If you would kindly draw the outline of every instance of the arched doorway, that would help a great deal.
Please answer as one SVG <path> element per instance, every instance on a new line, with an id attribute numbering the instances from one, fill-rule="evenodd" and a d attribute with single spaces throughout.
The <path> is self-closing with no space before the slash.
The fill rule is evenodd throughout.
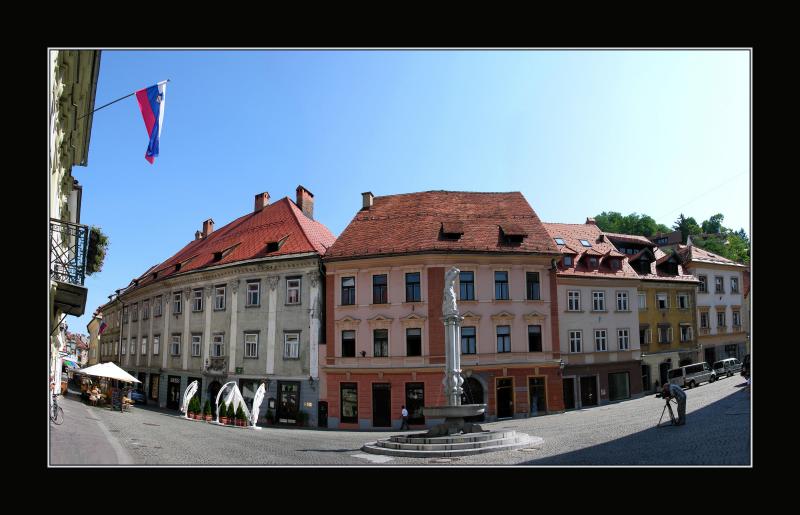
<path id="1" fill-rule="evenodd" d="M 671 365 L 671 361 L 660 363 L 659 368 L 659 372 L 660 384 L 662 385 L 668 382 L 668 378 L 667 375 L 668 371 L 672 368 Z"/>
<path id="2" fill-rule="evenodd" d="M 216 418 L 216 398 L 222 385 L 218 381 L 214 381 L 209 384 L 208 389 L 208 398 L 210 402 L 212 411 L 212 415 Z"/>
<path id="3" fill-rule="evenodd" d="M 461 404 L 485 404 L 484 394 L 484 390 L 480 382 L 476 379 L 472 377 L 467 377 L 462 385 L 463 391 L 461 397 Z M 485 421 L 485 413 L 480 415 L 469 417 L 465 417 L 464 421 L 473 422 Z"/>

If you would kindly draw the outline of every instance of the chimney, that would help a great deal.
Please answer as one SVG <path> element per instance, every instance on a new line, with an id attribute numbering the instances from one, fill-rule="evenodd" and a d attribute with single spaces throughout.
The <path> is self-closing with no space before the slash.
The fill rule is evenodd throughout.
<path id="1" fill-rule="evenodd" d="M 313 204 L 314 206 L 313 194 L 301 185 L 298 185 L 296 192 L 296 204 L 301 210 L 306 217 L 313 220 Z"/>
<path id="2" fill-rule="evenodd" d="M 597 225 L 595 219 L 593 218 L 587 217 L 585 224 Z"/>
<path id="3" fill-rule="evenodd" d="M 255 201 L 254 212 L 259 211 L 265 207 L 269 204 L 269 199 L 270 197 L 268 192 L 263 192 L 255 195 Z"/>
<path id="4" fill-rule="evenodd" d="M 202 234 L 201 231 L 196 231 L 195 236 L 195 240 L 198 240 L 202 238 Z"/>
<path id="5" fill-rule="evenodd" d="M 363 193 L 362 194 L 362 200 L 363 204 L 362 209 L 366 209 L 370 207 L 372 207 L 373 203 L 374 195 L 370 192 L 365 192 Z"/>
<path id="6" fill-rule="evenodd" d="M 214 223 L 213 219 L 210 219 L 210 218 L 203 222 L 203 229 L 202 234 L 203 238 L 207 238 L 214 229 Z"/>

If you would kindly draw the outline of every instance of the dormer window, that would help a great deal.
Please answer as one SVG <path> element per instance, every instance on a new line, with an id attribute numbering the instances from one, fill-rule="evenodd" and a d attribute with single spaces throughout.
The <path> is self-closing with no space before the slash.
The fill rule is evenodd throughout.
<path id="1" fill-rule="evenodd" d="M 460 239 L 464 232 L 464 226 L 463 222 L 459 221 L 451 221 L 447 222 L 442 222 L 441 227 L 440 239 L 447 240 L 451 240 L 456 241 Z"/>
<path id="2" fill-rule="evenodd" d="M 511 223 L 505 223 L 500 225 L 501 236 L 506 243 L 515 244 L 522 243 L 523 239 L 527 236 L 527 232 L 519 225 Z"/>
<path id="3" fill-rule="evenodd" d="M 620 267 L 620 263 L 618 259 L 611 259 L 609 265 L 610 263 L 610 268 L 613 270 L 618 270 Z"/>
<path id="4" fill-rule="evenodd" d="M 266 252 L 269 253 L 278 251 L 283 245 L 287 239 L 288 235 L 277 241 L 268 242 L 266 248 Z"/>
<path id="5" fill-rule="evenodd" d="M 556 238 L 554 239 L 557 245 L 565 245 L 565 241 L 561 238 Z"/>
<path id="6" fill-rule="evenodd" d="M 222 250 L 214 252 L 214 261 L 219 261 L 221 260 L 230 254 L 239 244 L 240 243 L 236 243 L 236 244 L 230 246 Z"/>
<path id="7" fill-rule="evenodd" d="M 573 264 L 573 260 L 572 256 L 564 256 L 563 259 L 563 265 L 566 267 L 571 267 Z"/>
<path id="8" fill-rule="evenodd" d="M 588 240 L 582 239 L 578 241 L 585 247 L 590 247 L 592 246 L 589 242 Z"/>
<path id="9" fill-rule="evenodd" d="M 598 267 L 598 259 L 595 257 L 590 257 L 589 260 L 589 264 L 590 268 L 594 268 L 593 269 Z"/>

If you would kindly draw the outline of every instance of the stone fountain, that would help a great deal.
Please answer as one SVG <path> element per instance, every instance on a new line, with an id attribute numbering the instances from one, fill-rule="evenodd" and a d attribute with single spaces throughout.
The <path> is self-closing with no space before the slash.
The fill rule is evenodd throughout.
<path id="1" fill-rule="evenodd" d="M 460 325 L 463 318 L 459 315 L 455 293 L 455 282 L 461 272 L 455 267 L 451 267 L 445 274 L 442 310 L 445 329 L 445 355 L 446 359 L 443 383 L 446 396 L 446 404 L 438 406 L 423 406 L 423 413 L 426 417 L 445 420 L 425 433 L 407 435 L 398 435 L 364 445 L 361 449 L 367 453 L 409 457 L 452 457 L 539 446 L 543 443 L 543 439 L 525 434 L 517 434 L 514 430 L 496 431 L 484 430 L 480 425 L 465 422 L 464 418 L 484 414 L 487 404 L 461 404 L 462 385 L 464 381 L 461 375 L 460 356 Z"/>

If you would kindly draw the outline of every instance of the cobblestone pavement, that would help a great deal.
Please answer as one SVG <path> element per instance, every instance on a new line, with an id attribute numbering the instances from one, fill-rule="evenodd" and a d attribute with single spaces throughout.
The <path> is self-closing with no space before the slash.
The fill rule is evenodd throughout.
<path id="1" fill-rule="evenodd" d="M 652 395 L 641 398 L 603 406 L 534 418 L 507 420 L 484 424 L 485 429 L 512 429 L 543 438 L 545 443 L 538 449 L 496 452 L 453 459 L 449 465 L 525 465 L 529 466 L 596 465 L 751 465 L 750 392 L 744 390 L 741 376 L 734 376 L 687 391 L 687 424 L 656 428 L 665 401 Z M 396 458 L 366 454 L 360 450 L 362 445 L 401 432 L 324 430 L 266 427 L 259 431 L 214 425 L 203 422 L 184 420 L 171 411 L 139 406 L 131 413 L 112 412 L 107 409 L 83 406 L 75 399 L 63 399 L 67 416 L 63 426 L 50 426 L 53 433 L 60 431 L 58 444 L 66 443 L 63 430 L 77 423 L 72 417 L 95 418 L 106 436 L 119 445 L 134 464 L 147 465 L 349 465 L 372 466 L 441 465 L 437 459 Z M 111 448 L 105 444 L 94 448 L 82 462 L 88 462 L 103 449 Z M 77 448 L 88 443 L 76 439 L 69 444 Z"/>

